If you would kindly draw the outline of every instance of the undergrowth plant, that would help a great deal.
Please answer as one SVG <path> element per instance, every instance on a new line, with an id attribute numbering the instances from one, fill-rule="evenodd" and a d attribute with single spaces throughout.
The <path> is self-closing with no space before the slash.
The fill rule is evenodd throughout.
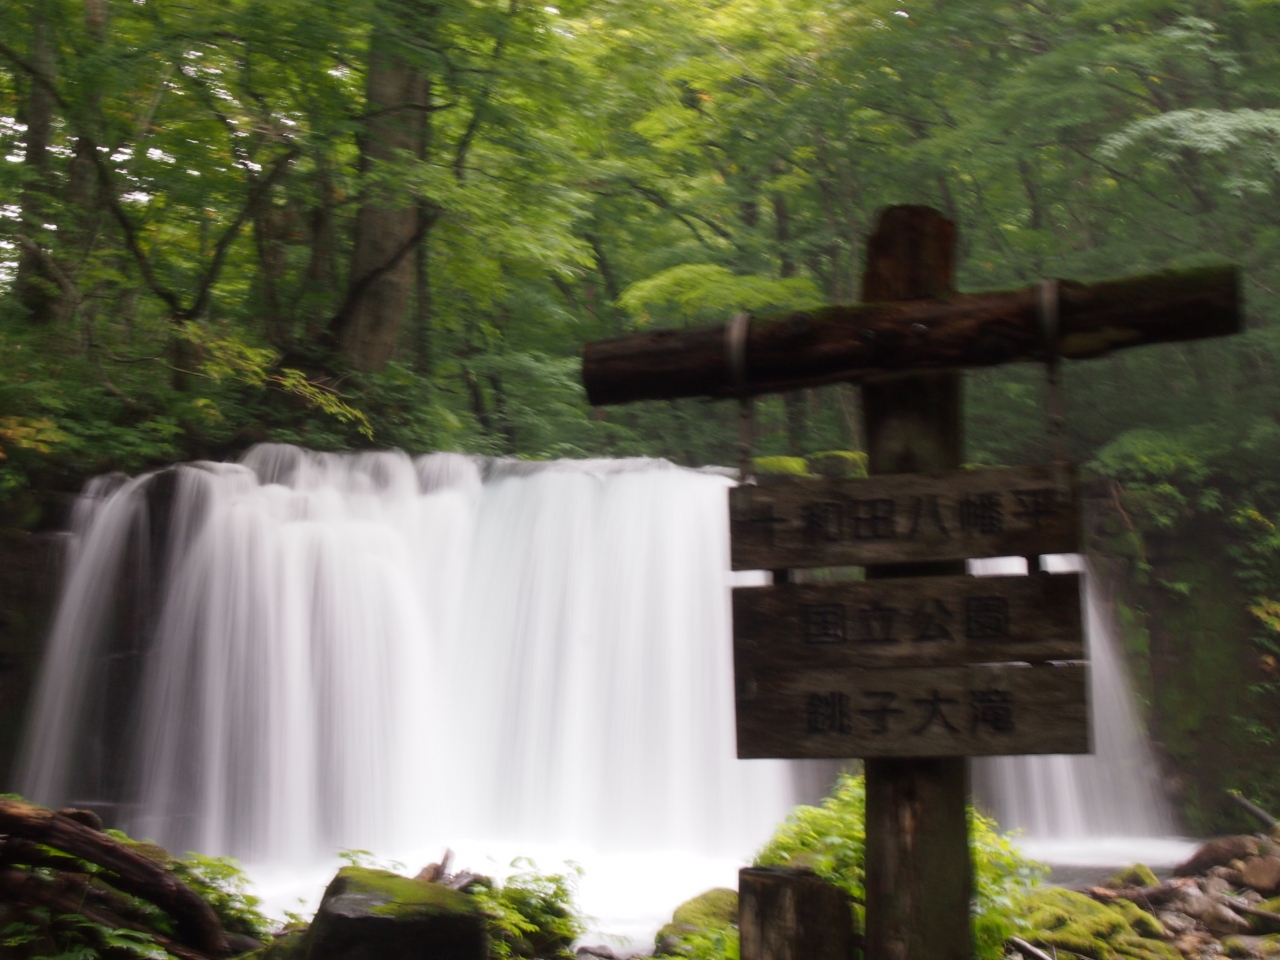
<path id="1" fill-rule="evenodd" d="M 843 888 L 851 895 L 859 928 L 863 929 L 865 894 L 864 886 L 866 797 L 864 776 L 841 774 L 833 793 L 818 806 L 798 806 L 755 858 L 758 866 L 803 866 Z M 1027 898 L 1047 869 L 1022 855 L 1009 834 L 1000 834 L 994 821 L 969 808 L 969 830 L 974 879 L 973 916 L 976 956 L 981 960 L 1000 960 L 1005 940 L 1025 929 L 1026 922 L 1020 913 Z M 737 957 L 736 945 L 732 953 L 726 951 L 719 956 Z"/>

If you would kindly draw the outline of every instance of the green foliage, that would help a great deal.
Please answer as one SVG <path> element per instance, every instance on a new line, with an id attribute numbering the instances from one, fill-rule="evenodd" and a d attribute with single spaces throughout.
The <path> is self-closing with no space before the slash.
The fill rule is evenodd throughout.
<path id="1" fill-rule="evenodd" d="M 172 863 L 170 869 L 210 905 L 226 930 L 262 940 L 266 939 L 275 924 L 258 910 L 260 899 L 248 892 L 249 880 L 237 862 L 232 858 L 207 856 L 192 852 Z"/>
<path id="2" fill-rule="evenodd" d="M 860 929 L 865 892 L 863 885 L 865 850 L 865 780 L 859 775 L 842 774 L 833 792 L 819 807 L 801 806 L 794 811 L 755 858 L 758 865 L 802 866 L 841 886 L 852 896 Z M 984 960 L 1001 958 L 1006 939 L 1028 929 L 1023 914 L 1027 898 L 1038 883 L 1045 869 L 1021 855 L 1009 834 L 999 834 L 995 822 L 970 809 L 970 842 L 974 872 L 973 918 L 977 955 Z"/>
<path id="3" fill-rule="evenodd" d="M 576 881 L 581 869 L 573 866 L 570 873 L 540 874 L 533 862 L 525 858 L 518 858 L 511 865 L 519 870 L 500 884 L 490 881 L 473 884 L 467 892 L 477 900 L 489 920 L 490 954 L 498 960 L 513 958 L 536 958 L 540 960 L 565 960 L 573 956 L 572 944 L 585 930 L 585 926 L 573 903 Z"/>

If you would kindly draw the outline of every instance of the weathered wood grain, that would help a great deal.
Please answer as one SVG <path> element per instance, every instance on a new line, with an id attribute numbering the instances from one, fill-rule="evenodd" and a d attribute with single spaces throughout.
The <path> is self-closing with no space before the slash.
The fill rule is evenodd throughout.
<path id="1" fill-rule="evenodd" d="M 1069 464 L 1058 464 L 929 474 L 895 474 L 858 479 L 794 478 L 730 489 L 731 563 L 734 570 L 867 565 L 1074 552 L 1079 548 L 1078 515 L 1074 476 Z"/>
<path id="2" fill-rule="evenodd" d="M 972 294 L 911 291 L 919 299 L 829 307 L 751 320 L 745 353 L 745 383 L 734 382 L 723 325 L 688 329 L 662 329 L 586 344 L 583 357 L 583 381 L 593 405 L 696 396 L 726 397 L 774 392 L 900 372 L 989 366 L 1022 360 L 1041 360 L 1048 356 L 1039 324 L 1036 287 L 1012 291 Z M 1235 334 L 1243 329 L 1238 270 L 1232 266 L 1213 266 L 1124 278 L 1091 285 L 1062 281 L 1057 354 L 1067 358 L 1093 358 L 1120 348 Z M 883 298 L 884 290 L 867 294 Z"/>
<path id="3" fill-rule="evenodd" d="M 763 671 L 736 676 L 738 754 L 739 758 L 804 758 L 905 757 L 1088 753 L 1089 741 L 1085 664 L 1074 663 L 1054 665 L 978 665 L 958 667 L 864 670 L 792 669 Z"/>
<path id="4" fill-rule="evenodd" d="M 1080 660 L 1084 657 L 1079 574 L 1037 574 L 1030 576 L 986 577 L 922 577 L 813 585 L 786 584 L 733 590 L 734 669 L 747 676 L 775 669 L 832 669 L 946 666 L 1018 661 Z"/>
<path id="5" fill-rule="evenodd" d="M 739 870 L 738 922 L 741 960 L 854 960 L 862 938 L 855 929 L 851 897 L 844 889 L 808 870 L 782 867 L 749 867 Z"/>

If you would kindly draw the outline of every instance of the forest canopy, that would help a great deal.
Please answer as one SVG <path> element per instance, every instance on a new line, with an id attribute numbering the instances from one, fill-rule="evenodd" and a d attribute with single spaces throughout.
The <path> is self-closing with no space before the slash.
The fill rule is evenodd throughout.
<path id="1" fill-rule="evenodd" d="M 1273 713 L 1236 706 L 1234 736 L 1274 748 L 1280 648 L 1280 382 L 1280 3 L 1268 0 L 557 0 L 15 0 L 0 6 L 0 506 L 7 527 L 59 524 L 54 502 L 94 473 L 231 455 L 271 439 L 325 450 L 373 446 L 531 457 L 646 454 L 692 464 L 735 462 L 733 405 L 686 401 L 591 410 L 578 380 L 582 343 L 654 326 L 722 322 L 741 309 L 762 313 L 857 300 L 865 240 L 887 204 L 930 204 L 958 224 L 960 290 L 1009 289 L 1049 276 L 1086 280 L 1229 260 L 1242 268 L 1249 332 L 1228 341 L 1160 347 L 1066 368 L 1068 443 L 1115 509 L 1097 533 L 1137 581 L 1176 599 L 1190 595 L 1192 579 L 1161 572 L 1149 546 L 1183 530 L 1215 545 L 1253 635 L 1251 690 Z M 1047 458 L 1043 371 L 1027 365 L 968 375 L 967 458 L 976 463 L 1021 463 Z M 760 404 L 762 457 L 793 457 L 859 447 L 858 393 L 848 385 L 792 393 Z M 1280 798 L 1280 779 L 1259 768 L 1251 789 Z"/>

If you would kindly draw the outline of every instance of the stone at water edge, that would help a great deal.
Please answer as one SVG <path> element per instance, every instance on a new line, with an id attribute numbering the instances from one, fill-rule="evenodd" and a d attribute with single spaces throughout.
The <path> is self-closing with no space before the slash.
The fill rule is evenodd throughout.
<path id="1" fill-rule="evenodd" d="M 1264 937 L 1244 936 L 1235 936 L 1227 937 L 1222 940 L 1222 947 L 1226 956 L 1234 958 L 1260 958 L 1280 956 L 1280 936 L 1273 935 Z"/>
<path id="2" fill-rule="evenodd" d="M 301 960 L 486 960 L 487 944 L 484 916 L 471 897 L 442 885 L 408 878 L 387 871 L 348 866 L 339 871 L 326 890 L 318 910 L 295 955 Z"/>
<path id="3" fill-rule="evenodd" d="M 1256 838 L 1249 836 L 1224 836 L 1211 839 L 1203 844 L 1188 860 L 1174 868 L 1174 876 L 1195 876 L 1207 873 L 1212 867 L 1229 865 L 1232 860 L 1244 860 L 1259 853 L 1259 843 Z"/>
<path id="4" fill-rule="evenodd" d="M 660 929 L 655 936 L 655 955 L 679 955 L 681 940 L 691 933 L 706 932 L 712 933 L 737 924 L 738 914 L 738 892 L 728 888 L 713 888 L 679 905 L 674 911 L 672 921 Z"/>
<path id="5" fill-rule="evenodd" d="M 1129 887 L 1144 887 L 1157 885 L 1159 881 L 1151 869 L 1143 863 L 1136 863 L 1121 870 L 1107 880 L 1103 886 L 1112 889 L 1119 889 Z"/>
<path id="6" fill-rule="evenodd" d="M 1244 861 L 1239 870 L 1242 882 L 1267 898 L 1280 892 L 1280 857 L 1272 856 L 1253 857 Z"/>

